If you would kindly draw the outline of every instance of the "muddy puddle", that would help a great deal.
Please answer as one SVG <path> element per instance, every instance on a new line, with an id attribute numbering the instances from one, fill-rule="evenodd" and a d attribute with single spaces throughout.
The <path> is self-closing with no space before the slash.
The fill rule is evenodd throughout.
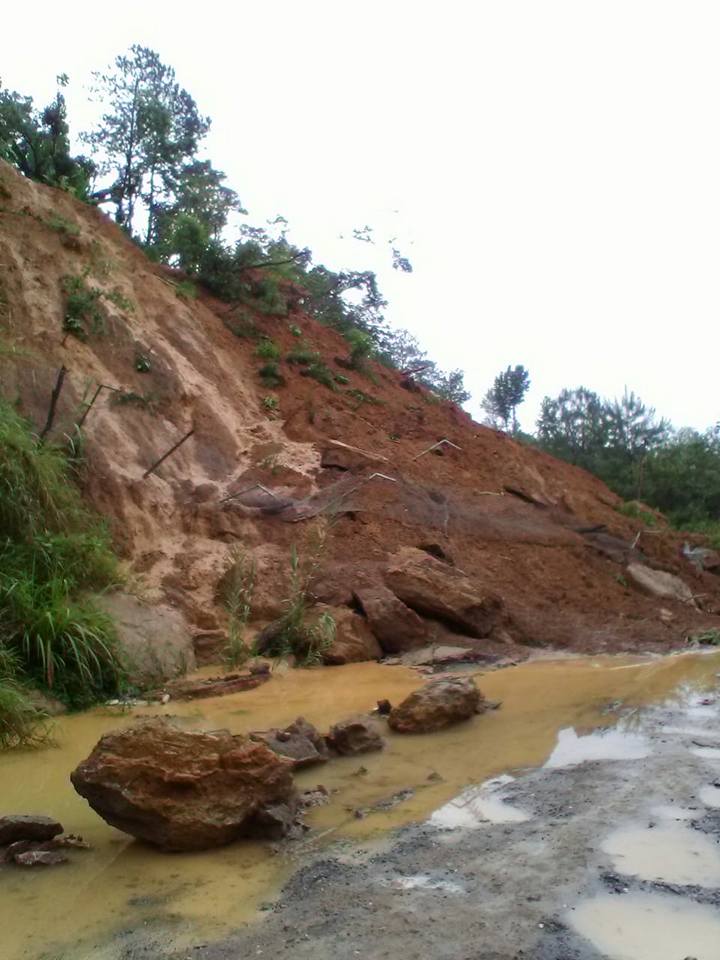
<path id="1" fill-rule="evenodd" d="M 254 690 L 214 700 L 131 709 L 106 708 L 57 720 L 55 747 L 0 756 L 0 812 L 47 813 L 60 819 L 68 831 L 82 834 L 93 846 L 92 852 L 73 852 L 72 863 L 49 870 L 0 869 L 0 924 L 3 960 L 78 960 L 116 957 L 113 936 L 142 928 L 162 930 L 165 945 L 199 944 L 251 921 L 309 854 L 329 841 L 377 842 L 390 828 L 444 814 L 447 828 L 469 819 L 511 823 L 525 817 L 502 799 L 503 775 L 550 762 L 558 766 L 646 750 L 648 746 L 632 728 L 634 708 L 674 697 L 680 688 L 701 691 L 714 685 L 720 656 L 688 655 L 642 661 L 614 658 L 540 660 L 476 676 L 485 695 L 503 702 L 501 709 L 437 734 L 412 738 L 389 734 L 383 753 L 336 760 L 296 776 L 301 790 L 321 783 L 331 791 L 331 804 L 308 811 L 308 838 L 277 853 L 260 844 L 242 843 L 206 853 L 165 855 L 134 842 L 99 819 L 71 787 L 68 775 L 104 732 L 153 713 L 171 715 L 192 729 L 228 728 L 237 733 L 287 724 L 300 714 L 323 730 L 342 717 L 369 710 L 380 697 L 396 703 L 425 679 L 410 668 L 363 664 L 327 669 L 277 672 L 269 683 Z M 433 883 L 432 878 L 407 878 L 412 885 Z"/>

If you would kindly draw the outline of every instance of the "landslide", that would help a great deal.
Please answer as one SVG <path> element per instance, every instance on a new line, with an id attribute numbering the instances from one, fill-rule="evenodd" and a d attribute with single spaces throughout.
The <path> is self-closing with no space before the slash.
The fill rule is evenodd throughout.
<path id="1" fill-rule="evenodd" d="M 31 182 L 0 161 L 0 389 L 41 429 L 60 367 L 67 368 L 50 437 L 64 443 L 98 389 L 103 385 L 83 424 L 84 494 L 109 519 L 116 547 L 128 563 L 129 587 L 151 602 L 169 602 L 183 612 L 200 645 L 209 637 L 221 642 L 227 619 L 218 593 L 233 547 L 239 546 L 258 563 L 251 621 L 259 626 L 282 614 L 289 589 L 291 547 L 309 553 L 319 523 L 326 530 L 312 594 L 332 611 L 359 616 L 358 587 L 380 583 L 390 558 L 415 547 L 456 571 L 462 581 L 503 609 L 488 635 L 471 637 L 428 603 L 413 611 L 430 624 L 430 638 L 517 657 L 536 645 L 587 651 L 668 648 L 696 631 L 720 626 L 720 578 L 690 566 L 677 552 L 683 538 L 658 518 L 652 528 L 619 513 L 620 499 L 593 476 L 477 423 L 451 403 L 440 401 L 399 373 L 372 362 L 364 372 L 347 368 L 348 344 L 338 333 L 317 323 L 303 311 L 303 291 L 287 287 L 288 314 L 267 315 L 255 304 L 227 305 L 205 293 L 183 299 L 182 275 L 153 263 L 102 213 L 63 192 Z M 334 391 L 308 376 L 306 367 L 279 362 L 286 385 L 270 389 L 260 381 L 257 337 L 237 335 L 254 331 L 279 345 L 283 358 L 306 341 L 341 380 Z M 80 277 L 85 288 L 97 290 L 98 320 L 84 342 L 66 331 L 67 277 Z M 635 587 L 626 569 L 630 561 L 683 577 L 694 600 L 661 599 Z M 193 435 L 146 478 L 145 470 L 192 429 Z"/>

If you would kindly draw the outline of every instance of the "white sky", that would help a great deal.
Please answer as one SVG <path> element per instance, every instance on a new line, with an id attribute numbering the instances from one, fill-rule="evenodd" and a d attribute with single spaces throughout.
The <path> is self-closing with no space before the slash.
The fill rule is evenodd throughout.
<path id="1" fill-rule="evenodd" d="M 518 362 L 529 368 L 533 384 L 520 420 L 531 429 L 542 395 L 583 384 L 605 395 L 620 394 L 626 384 L 676 424 L 702 428 L 720 418 L 719 252 L 720 238 L 720 4 L 715 0 L 487 0 L 430 4 L 417 0 L 319 0 L 189 4 L 127 0 L 122 5 L 76 2 L 70 8 L 41 0 L 29 8 L 14 4 L 4 13 L 0 47 L 0 75 L 5 85 L 45 101 L 51 97 L 57 72 L 70 74 L 69 114 L 76 131 L 89 122 L 84 89 L 92 69 L 101 69 L 134 41 L 155 49 L 214 122 L 206 153 L 227 176 L 256 223 L 282 212 L 291 222 L 291 237 L 331 267 L 376 268 L 392 324 L 409 328 L 441 366 L 464 368 L 474 415 L 496 372 Z M 416 269 L 410 276 L 391 270 L 389 249 L 337 238 L 367 223 L 384 239 L 395 235 Z"/>

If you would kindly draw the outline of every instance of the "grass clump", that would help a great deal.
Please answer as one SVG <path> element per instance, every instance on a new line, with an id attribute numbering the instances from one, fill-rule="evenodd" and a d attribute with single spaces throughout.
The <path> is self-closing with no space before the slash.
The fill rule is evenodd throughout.
<path id="1" fill-rule="evenodd" d="M 72 706 L 83 706 L 115 691 L 123 676 L 111 620 L 95 606 L 88 592 L 106 587 L 117 579 L 116 564 L 105 527 L 85 509 L 62 450 L 40 442 L 29 426 L 9 403 L 0 400 L 0 649 L 7 652 L 15 666 L 11 672 L 0 657 L 0 678 L 16 700 L 20 680 L 32 680 Z"/>
<path id="2" fill-rule="evenodd" d="M 284 386 L 286 382 L 284 377 L 280 371 L 278 363 L 274 361 L 270 361 L 259 368 L 258 373 L 263 385 L 271 389 Z"/>
<path id="3" fill-rule="evenodd" d="M 292 654 L 300 666 L 311 666 L 321 663 L 325 653 L 335 640 L 336 626 L 334 618 L 326 612 L 322 614 L 313 622 L 308 619 L 310 607 L 308 596 L 310 583 L 318 568 L 325 545 L 326 531 L 321 529 L 307 553 L 302 559 L 295 545 L 291 548 L 290 561 L 290 580 L 289 595 L 285 601 L 286 609 L 263 653 L 282 660 Z"/>
<path id="4" fill-rule="evenodd" d="M 196 284 L 192 280 L 186 279 L 176 283 L 175 288 L 176 297 L 187 301 L 196 299 L 198 295 L 198 289 Z"/>
<path id="5" fill-rule="evenodd" d="M 264 337 L 257 346 L 255 350 L 255 355 L 260 359 L 271 361 L 278 361 L 281 356 L 281 351 L 278 345 L 269 337 Z"/>
<path id="6" fill-rule="evenodd" d="M 47 221 L 47 225 L 64 237 L 72 237 L 76 238 L 80 236 L 80 228 L 74 223 L 54 213 Z"/>
<path id="7" fill-rule="evenodd" d="M 100 307 L 102 293 L 100 289 L 88 286 L 85 275 L 67 275 L 62 277 L 61 282 L 65 297 L 65 313 L 63 323 L 64 331 L 83 341 L 87 340 L 90 333 L 104 332 L 105 327 L 104 317 Z"/>
<path id="8" fill-rule="evenodd" d="M 636 501 L 628 501 L 621 504 L 616 508 L 619 513 L 623 515 L 640 521 L 649 527 L 655 527 L 657 524 L 657 519 L 655 515 L 649 511 L 643 508 L 641 504 Z"/>
<path id="9" fill-rule="evenodd" d="M 271 413 L 276 412 L 279 408 L 279 401 L 278 397 L 271 395 L 267 395 L 263 397 L 262 403 L 265 410 Z"/>
<path id="10" fill-rule="evenodd" d="M 288 353 L 285 360 L 292 365 L 307 366 L 321 361 L 320 353 L 312 348 L 307 342 L 303 342 Z"/>
<path id="11" fill-rule="evenodd" d="M 303 371 L 306 376 L 310 377 L 325 386 L 329 389 L 335 391 L 338 389 L 332 372 L 324 362 L 319 360 L 312 363 Z"/>
<path id="12" fill-rule="evenodd" d="M 27 689 L 18 677 L 21 670 L 17 656 L 4 645 L 0 645 L 0 750 L 37 746 L 47 741 L 49 734 L 50 720 L 47 714 L 33 703 Z"/>
<path id="13" fill-rule="evenodd" d="M 228 642 L 225 649 L 225 659 L 230 667 L 236 667 L 245 662 L 250 652 L 246 642 L 247 623 L 250 619 L 256 572 L 256 562 L 240 547 L 235 547 L 231 554 L 231 564 L 224 581 L 224 593 L 223 600 L 228 613 Z"/>

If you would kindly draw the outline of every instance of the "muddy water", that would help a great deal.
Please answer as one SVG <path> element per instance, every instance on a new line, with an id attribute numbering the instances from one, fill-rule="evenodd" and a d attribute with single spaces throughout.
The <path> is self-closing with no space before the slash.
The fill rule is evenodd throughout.
<path id="1" fill-rule="evenodd" d="M 253 918 L 263 901 L 269 900 L 311 847 L 339 838 L 368 840 L 393 827 L 428 817 L 469 786 L 510 771 L 543 764 L 560 745 L 565 757 L 574 738 L 565 731 L 572 727 L 582 743 L 593 730 L 612 727 L 626 708 L 664 700 L 682 685 L 709 688 L 720 665 L 718 656 L 687 656 L 642 662 L 605 658 L 535 662 L 477 676 L 486 696 L 504 701 L 502 709 L 435 735 L 416 737 L 389 736 L 383 753 L 358 758 L 343 758 L 297 776 L 301 788 L 322 783 L 332 791 L 332 803 L 309 813 L 310 835 L 288 853 L 274 854 L 262 845 L 243 843 L 209 853 L 165 855 L 136 843 L 103 823 L 73 791 L 67 775 L 104 732 L 151 714 L 174 715 L 190 729 L 226 727 L 237 733 L 288 723 L 300 713 L 321 728 L 342 717 L 369 709 L 379 697 L 396 702 L 423 681 L 412 669 L 368 664 L 312 671 L 284 671 L 256 690 L 198 703 L 136 708 L 129 712 L 109 708 L 58 720 L 56 748 L 0 756 L 0 812 L 43 812 L 60 818 L 67 830 L 84 835 L 93 845 L 92 852 L 73 852 L 72 863 L 48 871 L 7 868 L 0 871 L 0 925 L 3 960 L 34 960 L 43 955 L 74 958 L 115 956 L 108 940 L 117 931 L 160 924 L 167 942 L 185 943 L 214 937 Z M 415 792 L 397 802 L 382 803 L 407 788 Z M 358 807 L 369 812 L 361 819 L 353 814 Z M 608 743 L 591 751 L 607 754 Z"/>

